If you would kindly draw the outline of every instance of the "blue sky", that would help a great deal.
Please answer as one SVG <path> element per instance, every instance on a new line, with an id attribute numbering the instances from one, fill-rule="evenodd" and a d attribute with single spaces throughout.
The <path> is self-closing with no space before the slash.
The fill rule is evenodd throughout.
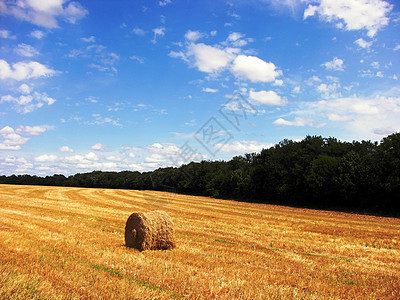
<path id="1" fill-rule="evenodd" d="M 48 175 L 59 173 L 67 175 L 95 170 L 111 171 L 130 170 L 146 171 L 166 166 L 177 166 L 191 161 L 229 159 L 236 155 L 260 151 L 286 138 L 297 140 L 307 135 L 331 136 L 348 141 L 363 139 L 377 141 L 394 132 L 400 131 L 400 4 L 395 1 L 371 0 L 254 0 L 204 1 L 150 0 L 136 1 L 0 0 L 0 174 L 25 174 Z"/>

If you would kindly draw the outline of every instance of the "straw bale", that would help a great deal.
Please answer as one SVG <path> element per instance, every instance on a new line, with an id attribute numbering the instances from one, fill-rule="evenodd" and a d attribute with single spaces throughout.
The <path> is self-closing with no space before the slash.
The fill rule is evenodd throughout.
<path id="1" fill-rule="evenodd" d="M 125 240 L 126 246 L 138 249 L 139 251 L 150 250 L 166 250 L 175 248 L 175 233 L 172 219 L 165 211 L 153 211 L 152 212 L 142 213 L 143 212 L 134 213 L 127 219 L 125 230 Z"/>

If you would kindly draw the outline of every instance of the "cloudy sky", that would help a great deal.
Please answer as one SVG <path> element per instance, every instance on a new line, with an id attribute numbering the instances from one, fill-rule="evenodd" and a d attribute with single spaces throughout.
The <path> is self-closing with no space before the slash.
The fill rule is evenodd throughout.
<path id="1" fill-rule="evenodd" d="M 235 155 L 259 151 L 286 138 L 297 140 L 309 135 L 333 136 L 343 140 L 378 140 L 400 129 L 400 2 L 392 0 L 194 0 L 102 0 L 92 1 L 46 0 L 0 0 L 0 174 L 25 174 L 47 175 L 58 173 L 67 175 L 95 170 L 113 171 L 132 170 L 144 171 L 201 160 L 231 159 Z"/>

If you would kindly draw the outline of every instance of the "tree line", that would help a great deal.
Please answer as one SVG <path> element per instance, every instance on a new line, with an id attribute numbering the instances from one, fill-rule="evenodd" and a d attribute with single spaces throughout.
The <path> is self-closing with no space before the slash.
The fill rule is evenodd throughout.
<path id="1" fill-rule="evenodd" d="M 380 142 L 363 141 L 343 142 L 331 137 L 309 136 L 298 142 L 286 139 L 268 149 L 264 149 L 259 153 L 250 153 L 234 157 L 229 161 L 210 161 L 192 162 L 178 167 L 161 168 L 150 172 L 129 171 L 115 172 L 94 171 L 89 173 L 80 173 L 67 177 L 61 174 L 43 177 L 23 175 L 0 176 L 0 183 L 15 184 L 84 187 L 130 189 L 157 190 L 255 202 L 279 204 L 322 209 L 341 210 L 400 216 L 400 132 L 388 136 Z"/>

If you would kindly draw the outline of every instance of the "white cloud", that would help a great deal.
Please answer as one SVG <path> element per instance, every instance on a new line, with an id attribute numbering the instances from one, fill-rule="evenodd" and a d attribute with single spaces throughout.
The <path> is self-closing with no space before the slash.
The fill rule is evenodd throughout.
<path id="1" fill-rule="evenodd" d="M 379 62 L 375 61 L 371 63 L 371 66 L 376 69 L 379 69 L 380 65 Z"/>
<path id="2" fill-rule="evenodd" d="M 26 84 L 21 84 L 19 88 L 18 87 L 18 91 L 22 93 L 23 94 L 30 94 L 32 90 L 31 90 L 30 86 L 29 86 Z"/>
<path id="3" fill-rule="evenodd" d="M 59 153 L 40 153 L 31 158 L 29 162 L 24 158 L 20 158 L 13 156 L 0 156 L 0 168 L 4 173 L 15 174 L 30 172 L 34 172 L 39 175 L 51 175 L 56 173 L 71 174 L 75 174 L 79 172 L 89 172 L 94 170 L 111 171 L 122 171 L 128 168 L 140 171 L 146 171 L 153 170 L 160 167 L 173 166 L 178 166 L 184 163 L 184 155 L 183 150 L 173 144 L 165 144 L 155 143 L 146 147 L 134 147 L 124 146 L 120 150 L 107 152 L 107 154 L 95 151 L 72 154 L 73 150 L 66 146 L 59 147 Z M 15 132 L 10 126 L 0 130 L 0 148 L 10 150 L 19 150 L 21 145 L 5 145 L 1 143 L 3 135 L 15 134 Z M 199 154 L 192 159 L 199 161 L 207 157 Z M 13 141 L 17 141 L 16 136 Z"/>
<path id="4" fill-rule="evenodd" d="M 49 68 L 44 65 L 34 61 L 26 62 L 17 62 L 11 66 L 4 60 L 0 59 L 0 79 L 13 79 L 19 81 L 24 80 L 41 77 L 49 77 L 54 75 L 58 72 Z"/>
<path id="5" fill-rule="evenodd" d="M 45 35 L 46 34 L 42 31 L 38 30 L 33 30 L 35 31 L 31 31 L 29 35 L 34 38 L 41 40 Z"/>
<path id="6" fill-rule="evenodd" d="M 59 27 L 57 20 L 57 18 L 62 18 L 71 23 L 75 23 L 77 20 L 81 19 L 87 15 L 88 11 L 77 2 L 70 2 L 64 7 L 64 0 L 48 0 L 44 1 L 34 0 L 21 0 L 17 1 L 8 1 L 0 5 L 0 13 L 12 15 L 17 18 L 23 20 L 33 23 L 33 24 L 49 28 L 55 28 Z"/>
<path id="7" fill-rule="evenodd" d="M 165 144 L 155 143 L 153 144 L 146 147 L 146 148 L 150 153 L 168 155 L 174 155 L 178 153 L 179 153 L 180 150 L 176 145 L 172 144 Z"/>
<path id="8" fill-rule="evenodd" d="M 73 153 L 74 151 L 74 150 L 67 146 L 61 146 L 59 149 L 60 152 L 64 152 Z"/>
<path id="9" fill-rule="evenodd" d="M 86 47 L 87 53 L 81 50 L 75 49 L 71 50 L 68 56 L 72 58 L 81 57 L 87 57 L 93 59 L 93 62 L 88 64 L 88 67 L 95 69 L 99 71 L 104 72 L 109 71 L 113 73 L 117 73 L 119 71 L 113 66 L 120 60 L 120 56 L 116 53 L 112 52 L 107 52 L 105 51 L 107 47 L 103 45 L 99 44 L 92 44 Z"/>
<path id="10" fill-rule="evenodd" d="M 109 52 L 111 53 L 106 53 L 102 55 L 101 61 L 103 64 L 112 66 L 113 65 L 120 59 L 120 56 L 117 54 L 113 52 Z"/>
<path id="11" fill-rule="evenodd" d="M 189 41 L 194 42 L 203 37 L 205 35 L 198 31 L 196 31 L 188 30 L 185 35 L 185 39 Z"/>
<path id="12" fill-rule="evenodd" d="M 96 44 L 92 44 L 94 45 L 90 45 L 86 47 L 86 50 L 90 51 L 94 51 L 95 53 L 99 53 L 103 52 L 106 48 L 104 45 Z"/>
<path id="13" fill-rule="evenodd" d="M 146 33 L 146 31 L 138 27 L 136 27 L 132 30 L 132 34 L 133 33 L 136 35 L 140 36 L 144 36 Z"/>
<path id="14" fill-rule="evenodd" d="M 189 145 L 189 150 L 194 150 L 194 153 L 185 152 L 187 149 L 183 146 L 180 148 L 175 145 L 171 143 L 167 144 L 154 143 L 154 144 L 148 146 L 144 149 L 147 155 L 143 164 L 142 162 L 142 169 L 155 169 L 160 167 L 173 166 L 179 166 L 190 161 L 199 161 L 206 158 L 206 156 L 199 154 L 196 149 L 190 149 L 191 147 Z"/>
<path id="15" fill-rule="evenodd" d="M 242 47 L 246 45 L 250 42 L 251 42 L 255 41 L 251 38 L 249 38 L 243 39 L 243 38 L 245 35 L 241 33 L 237 32 L 232 32 L 228 37 L 226 41 L 228 43 L 235 47 Z"/>
<path id="16" fill-rule="evenodd" d="M 216 144 L 215 147 L 223 152 L 232 153 L 242 154 L 249 153 L 259 152 L 263 149 L 267 149 L 273 146 L 273 144 L 264 144 L 254 140 L 246 140 L 242 141 L 236 141 L 230 144 L 220 145 L 222 144 Z"/>
<path id="17" fill-rule="evenodd" d="M 315 15 L 318 11 L 318 7 L 316 6 L 314 6 L 310 4 L 304 12 L 303 17 L 304 19 L 308 19 L 306 18 L 311 17 Z"/>
<path id="18" fill-rule="evenodd" d="M 201 43 L 197 44 L 190 44 L 187 55 L 194 58 L 194 64 L 198 69 L 200 71 L 210 73 L 214 73 L 219 71 L 228 66 L 228 65 L 235 57 L 234 53 L 237 52 L 237 49 L 228 48 L 226 49 L 222 49 L 204 44 Z"/>
<path id="19" fill-rule="evenodd" d="M 189 59 L 187 58 L 185 53 L 181 51 L 169 51 L 171 52 L 167 55 L 173 58 L 180 58 L 186 62 L 189 63 Z"/>
<path id="20" fill-rule="evenodd" d="M 280 118 L 274 121 L 273 124 L 277 125 L 292 126 L 296 126 L 300 127 L 307 126 L 312 126 L 313 124 L 313 120 L 311 119 L 300 117 L 295 117 L 294 120 L 290 121 Z"/>
<path id="21" fill-rule="evenodd" d="M 335 23 L 338 28 L 349 30 L 367 30 L 368 37 L 374 37 L 378 31 L 385 27 L 389 23 L 389 19 L 388 15 L 394 6 L 385 1 L 381 0 L 320 0 L 318 1 L 311 1 L 317 5 L 310 4 L 304 12 L 304 19 L 318 14 L 321 19 L 326 22 Z"/>
<path id="22" fill-rule="evenodd" d="M 0 157 L 0 168 L 3 172 L 12 174 L 29 171 L 39 175 L 51 175 L 56 173 L 71 174 L 75 174 L 79 172 L 89 172 L 94 170 L 111 171 L 122 171 L 128 168 L 140 171 L 149 171 L 161 167 L 174 166 L 178 166 L 185 162 L 185 154 L 182 149 L 173 144 L 165 144 L 155 143 L 146 147 L 134 147 L 124 146 L 120 150 L 107 152 L 107 154 L 95 151 L 72 154 L 73 150 L 66 146 L 59 147 L 59 153 L 40 153 L 31 158 L 29 162 L 22 158 L 7 156 Z M 6 128 L 0 131 L 3 135 L 16 133 L 12 128 Z M 200 154 L 195 154 L 192 160 L 199 161 L 208 157 Z M 10 150 L 12 147 L 17 149 L 21 148 L 1 145 L 1 134 L 0 137 L 0 147 Z"/>
<path id="23" fill-rule="evenodd" d="M 126 170 L 126 167 L 121 166 L 114 162 L 101 162 L 103 163 L 98 163 L 96 164 L 96 168 L 99 169 L 106 171 L 117 171 Z"/>
<path id="24" fill-rule="evenodd" d="M 202 91 L 205 92 L 210 93 L 214 93 L 218 92 L 218 89 L 209 88 L 207 87 L 208 88 L 203 88 Z"/>
<path id="25" fill-rule="evenodd" d="M 268 63 L 264 61 L 257 57 L 253 56 L 238 55 L 235 59 L 231 70 L 234 75 L 240 79 L 245 79 L 249 80 L 253 82 L 270 82 L 274 81 L 276 77 L 280 76 L 280 73 L 276 70 L 276 66 L 272 63 Z"/>
<path id="26" fill-rule="evenodd" d="M 133 56 L 128 57 L 132 60 L 139 62 L 141 64 L 145 63 L 144 62 L 144 58 L 137 56 L 133 55 Z"/>
<path id="27" fill-rule="evenodd" d="M 53 128 L 51 126 L 47 126 L 43 125 L 41 126 L 21 126 L 15 131 L 19 134 L 27 135 L 32 136 L 37 136 L 41 135 L 49 129 Z"/>
<path id="28" fill-rule="evenodd" d="M 64 161 L 71 164 L 85 164 L 89 165 L 90 162 L 86 159 L 85 158 L 84 156 L 76 154 L 76 155 L 64 157 Z M 81 165 L 80 168 L 84 168 L 86 167 Z"/>
<path id="29" fill-rule="evenodd" d="M 92 114 L 92 116 L 94 119 L 94 121 L 90 122 L 86 122 L 86 124 L 93 125 L 111 125 L 119 127 L 122 126 L 118 121 L 113 119 L 109 117 L 104 117 L 98 114 Z"/>
<path id="30" fill-rule="evenodd" d="M 320 92 L 324 97 L 325 98 L 333 98 L 338 97 L 341 95 L 337 93 L 337 91 L 340 87 L 340 84 L 336 82 L 334 82 L 330 84 L 323 83 L 319 85 L 318 84 L 317 91 Z"/>
<path id="31" fill-rule="evenodd" d="M 8 30 L 0 30 L 0 38 L 9 39 L 15 39 L 16 37 L 12 35 L 10 31 Z"/>
<path id="32" fill-rule="evenodd" d="M 115 161 L 117 162 L 122 160 L 123 158 L 119 156 L 113 155 L 109 155 L 111 156 L 107 156 L 106 159 L 106 160 L 111 161 Z"/>
<path id="33" fill-rule="evenodd" d="M 251 101 L 243 101 L 242 97 L 241 96 L 233 95 L 225 95 L 225 97 L 229 99 L 229 101 L 222 105 L 224 109 L 232 111 L 239 111 L 243 113 L 257 114 L 260 110 L 256 110 L 250 102 Z"/>
<path id="34" fill-rule="evenodd" d="M 9 134 L 11 134 L 15 132 L 14 129 L 9 126 L 6 126 L 1 129 L 0 130 L 0 135 Z"/>
<path id="35" fill-rule="evenodd" d="M 301 6 L 303 1 L 293 0 L 264 0 L 267 2 L 271 5 L 271 7 L 279 12 L 283 12 L 285 13 L 289 12 L 292 14 L 291 15 L 295 16 L 297 11 Z"/>
<path id="36" fill-rule="evenodd" d="M 45 104 L 50 105 L 55 104 L 56 100 L 50 97 L 45 93 L 34 92 L 33 94 L 29 94 L 18 96 L 20 97 L 15 97 L 11 95 L 5 95 L 0 97 L 0 102 L 8 102 L 14 104 L 17 112 L 24 113 L 28 113 L 32 112 L 37 109 L 43 107 Z"/>
<path id="37" fill-rule="evenodd" d="M 363 98 L 344 98 L 336 99 L 332 101 L 322 101 L 318 102 L 318 105 L 325 106 L 332 109 L 343 113 L 345 111 L 356 114 L 361 115 L 384 115 L 385 113 L 392 112 L 397 114 L 400 113 L 400 98 L 393 98 L 379 97 L 371 99 Z"/>
<path id="38" fill-rule="evenodd" d="M 301 92 L 301 87 L 299 86 L 297 86 L 293 88 L 292 92 L 296 94 L 302 93 Z"/>
<path id="39" fill-rule="evenodd" d="M 22 43 L 18 45 L 14 50 L 15 53 L 21 56 L 27 57 L 31 57 L 36 56 L 40 54 L 35 48 L 30 45 L 29 45 Z"/>
<path id="40" fill-rule="evenodd" d="M 38 102 L 37 106 L 40 107 L 44 104 L 50 105 L 54 104 L 56 100 L 50 97 L 48 97 L 46 93 L 41 93 L 35 92 L 34 95 L 35 101 L 36 99 L 39 103 Z"/>
<path id="41" fill-rule="evenodd" d="M 172 0 L 162 0 L 164 1 L 159 1 L 159 6 L 165 6 L 172 3 Z"/>
<path id="42" fill-rule="evenodd" d="M 394 47 L 393 51 L 396 51 L 400 50 L 400 44 L 398 44 Z"/>
<path id="43" fill-rule="evenodd" d="M 158 166 L 162 164 L 165 160 L 164 156 L 159 154 L 151 154 L 151 155 L 145 158 L 145 162 L 152 164 L 155 166 Z"/>
<path id="44" fill-rule="evenodd" d="M 354 96 L 352 97 L 342 97 L 330 100 L 322 100 L 315 102 L 304 102 L 299 105 L 298 110 L 292 112 L 303 118 L 311 118 L 324 123 L 327 119 L 335 123 L 333 125 L 336 129 L 342 127 L 342 131 L 347 133 L 351 139 L 366 139 L 379 140 L 386 135 L 400 130 L 400 120 L 398 116 L 400 115 L 400 98 L 379 96 L 372 98 L 360 97 Z"/>
<path id="45" fill-rule="evenodd" d="M 5 95 L 0 97 L 0 102 L 13 102 L 17 104 L 17 105 L 24 106 L 29 104 L 33 100 L 33 96 L 29 95 L 23 95 L 19 97 L 15 97 L 11 95 Z"/>
<path id="46" fill-rule="evenodd" d="M 85 99 L 86 100 L 91 103 L 98 103 L 98 97 L 90 96 Z"/>
<path id="47" fill-rule="evenodd" d="M 70 58 L 74 58 L 86 56 L 86 53 L 85 55 L 84 51 L 77 49 L 74 49 L 70 50 L 69 54 L 65 55 Z"/>
<path id="48" fill-rule="evenodd" d="M 160 37 L 164 36 L 165 34 L 165 28 L 163 27 L 157 27 L 159 28 L 155 28 L 152 30 L 154 35 L 152 40 L 150 41 L 154 44 L 157 43 L 157 38 Z"/>
<path id="49" fill-rule="evenodd" d="M 322 81 L 319 77 L 314 75 L 314 76 L 311 77 L 305 81 L 307 85 L 312 86 L 313 86 L 318 83 L 322 82 Z"/>
<path id="50" fill-rule="evenodd" d="M 372 45 L 373 42 L 372 41 L 368 42 L 361 38 L 357 39 L 354 43 L 358 45 L 360 47 L 365 49 L 369 49 Z"/>
<path id="51" fill-rule="evenodd" d="M 253 90 L 252 89 L 249 93 L 249 98 L 253 101 L 251 102 L 256 104 L 271 105 L 286 105 L 287 103 L 287 99 L 280 96 L 277 93 L 273 91 L 267 91 L 263 90 L 257 92 Z"/>
<path id="52" fill-rule="evenodd" d="M 225 70 L 229 70 L 236 77 L 241 79 L 250 80 L 253 82 L 270 82 L 275 81 L 276 85 L 282 85 L 283 81 L 274 79 L 282 74 L 276 70 L 274 63 L 268 63 L 254 56 L 241 55 L 241 51 L 240 47 L 253 40 L 248 38 L 245 43 L 242 43 L 244 35 L 240 33 L 236 32 L 231 33 L 226 40 L 217 45 L 209 45 L 202 43 L 193 43 L 200 37 L 201 33 L 189 30 L 185 35 L 186 43 L 185 49 L 178 51 L 170 51 L 169 56 L 175 58 L 180 58 L 190 65 L 196 67 L 199 71 L 209 73 L 214 76 Z M 177 46 L 183 47 L 182 43 Z"/>
<path id="53" fill-rule="evenodd" d="M 92 161 L 96 161 L 99 160 L 98 156 L 93 152 L 89 152 L 89 153 L 85 155 L 85 158 Z"/>
<path id="54" fill-rule="evenodd" d="M 85 9 L 80 3 L 76 2 L 70 2 L 67 7 L 64 8 L 63 14 L 62 14 L 65 19 L 71 23 L 74 24 L 79 20 L 83 18 L 88 14 L 88 10 Z"/>
<path id="55" fill-rule="evenodd" d="M 10 155 L 6 155 L 8 156 L 4 156 L 0 157 L 0 166 L 2 169 L 3 174 L 7 173 L 9 174 L 14 173 L 12 174 L 19 173 L 27 173 L 27 171 L 33 167 L 33 164 L 29 163 L 26 159 L 22 157 L 18 157 Z"/>
<path id="56" fill-rule="evenodd" d="M 381 71 L 377 71 L 376 73 L 372 71 L 369 69 L 367 70 L 365 70 L 359 71 L 361 77 L 372 78 L 376 77 L 381 78 L 385 77 L 384 76 L 383 72 Z"/>
<path id="57" fill-rule="evenodd" d="M 98 156 L 94 153 L 93 152 L 89 152 L 88 154 L 82 155 L 78 154 L 64 157 L 63 160 L 64 161 L 70 164 L 76 164 L 76 168 L 81 169 L 89 169 L 93 170 L 99 168 L 97 167 L 102 165 L 98 164 L 94 163 L 94 162 L 99 160 Z"/>
<path id="58" fill-rule="evenodd" d="M 37 162 L 54 162 L 58 160 L 58 157 L 56 155 L 52 155 L 44 154 L 39 156 L 38 156 L 33 159 Z"/>
<path id="59" fill-rule="evenodd" d="M 330 70 L 339 71 L 344 71 L 344 67 L 343 62 L 344 64 L 343 60 L 336 57 L 334 57 L 332 61 L 325 62 L 323 65 L 326 69 Z"/>
<path id="60" fill-rule="evenodd" d="M 81 39 L 82 41 L 87 43 L 91 43 L 95 42 L 95 36 L 92 36 L 88 37 L 82 37 Z"/>
<path id="61" fill-rule="evenodd" d="M 146 170 L 157 169 L 155 168 L 170 166 L 175 164 L 177 166 L 183 163 L 180 157 L 180 149 L 174 144 L 165 144 L 155 143 L 147 146 L 144 150 L 146 155 L 144 160 L 140 163 L 136 163 L 134 168 L 138 170 L 142 170 L 142 171 Z"/>
<path id="62" fill-rule="evenodd" d="M 328 113 L 327 116 L 330 121 L 339 122 L 347 122 L 352 120 L 351 117 L 347 116 L 339 115 L 335 113 Z"/>
<path id="63" fill-rule="evenodd" d="M 4 38 L 5 39 L 9 38 L 10 34 L 10 31 L 6 30 L 0 30 L 0 38 Z"/>
<path id="64" fill-rule="evenodd" d="M 29 138 L 22 137 L 21 135 L 17 134 L 13 128 L 9 126 L 6 126 L 1 129 L 0 130 L 0 150 L 19 150 L 21 149 L 21 145 L 25 144 L 29 139 Z"/>
<path id="65" fill-rule="evenodd" d="M 234 32 L 232 33 L 228 36 L 227 41 L 229 41 L 233 42 L 238 40 L 242 38 L 243 37 L 245 36 L 241 33 L 237 32 Z"/>
<path id="66" fill-rule="evenodd" d="M 104 151 L 105 149 L 105 145 L 100 143 L 98 143 L 94 144 L 91 148 L 93 150 L 100 151 Z"/>

